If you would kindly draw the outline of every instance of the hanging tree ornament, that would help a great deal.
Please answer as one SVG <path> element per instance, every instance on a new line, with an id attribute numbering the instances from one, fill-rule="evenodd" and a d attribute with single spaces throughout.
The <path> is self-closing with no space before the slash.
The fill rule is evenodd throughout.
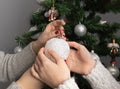
<path id="1" fill-rule="evenodd" d="M 100 57 L 93 51 L 95 50 L 91 50 L 91 54 L 94 60 L 96 60 L 100 61 Z"/>
<path id="2" fill-rule="evenodd" d="M 120 76 L 120 72 L 118 68 L 117 66 L 116 68 L 115 64 L 118 62 L 115 61 L 111 63 L 111 66 L 107 67 L 108 71 L 111 73 L 114 78 L 118 78 L 119 74 Z"/>
<path id="3" fill-rule="evenodd" d="M 34 35 L 30 37 L 33 39 L 38 39 L 41 33 L 40 32 Z M 38 26 L 34 26 L 30 28 L 28 32 L 30 32 L 38 30 L 37 27 Z"/>
<path id="4" fill-rule="evenodd" d="M 58 16 L 58 11 L 55 9 L 54 2 L 55 4 L 54 0 L 51 0 L 52 4 L 52 5 L 49 11 L 48 10 L 48 14 L 46 11 L 45 15 L 46 14 L 45 16 L 48 16 L 48 20 L 51 21 L 52 21 L 56 20 Z"/>
<path id="5" fill-rule="evenodd" d="M 115 42 L 115 39 L 113 39 L 112 43 L 110 43 L 109 42 L 108 47 L 111 48 L 110 54 L 117 54 L 118 53 L 119 45 L 119 44 Z"/>
<path id="6" fill-rule="evenodd" d="M 20 46 L 17 46 L 16 48 L 15 46 L 14 53 L 18 53 L 22 51 L 24 49 Z"/>
<path id="7" fill-rule="evenodd" d="M 111 61 L 111 66 L 110 66 L 107 68 L 113 76 L 113 77 L 118 78 L 118 77 L 120 73 L 119 69 L 117 69 L 119 68 L 114 65 L 117 63 L 115 59 L 116 55 L 114 55 L 118 53 L 119 45 L 119 44 L 115 42 L 115 39 L 113 39 L 112 43 L 109 43 L 108 46 L 110 49 L 111 47 L 110 54 L 112 58 Z"/>
<path id="8" fill-rule="evenodd" d="M 74 32 L 78 37 L 83 36 L 86 34 L 87 30 L 87 28 L 85 27 L 86 26 L 80 23 L 79 24 L 75 26 L 74 31 Z"/>
<path id="9" fill-rule="evenodd" d="M 45 17 L 49 17 L 49 12 L 47 10 L 44 14 Z"/>
<path id="10" fill-rule="evenodd" d="M 20 41 L 19 44 L 16 48 L 15 46 L 14 53 L 18 53 L 22 51 L 23 49 L 20 45 Z"/>

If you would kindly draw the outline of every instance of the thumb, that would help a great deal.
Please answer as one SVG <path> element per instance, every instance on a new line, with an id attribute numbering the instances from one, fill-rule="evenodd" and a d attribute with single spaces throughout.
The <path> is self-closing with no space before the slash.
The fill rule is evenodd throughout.
<path id="1" fill-rule="evenodd" d="M 49 53 L 55 61 L 58 65 L 60 63 L 62 58 L 54 51 L 49 49 L 48 51 Z"/>

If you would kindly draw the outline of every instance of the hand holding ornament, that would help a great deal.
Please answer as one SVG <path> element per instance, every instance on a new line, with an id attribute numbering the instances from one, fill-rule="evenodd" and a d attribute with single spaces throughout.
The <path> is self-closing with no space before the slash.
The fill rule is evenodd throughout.
<path id="1" fill-rule="evenodd" d="M 36 54 L 37 54 L 37 53 L 41 47 L 43 47 L 49 39 L 62 35 L 62 38 L 65 39 L 67 39 L 63 36 L 64 34 L 64 30 L 63 32 L 64 28 L 63 25 L 64 27 L 65 23 L 63 20 L 56 20 L 52 22 L 47 25 L 45 29 L 36 41 L 34 41 L 32 47 Z"/>
<path id="2" fill-rule="evenodd" d="M 93 58 L 91 54 L 85 47 L 85 46 L 79 44 L 75 42 L 69 42 L 70 47 L 75 48 L 70 50 L 70 54 L 67 60 L 66 61 L 67 64 L 70 70 L 77 73 L 86 75 L 89 74 L 96 64 L 96 62 Z"/>
<path id="3" fill-rule="evenodd" d="M 46 45 L 45 43 L 45 48 L 41 48 L 38 54 L 38 57 L 37 57 L 35 62 L 31 69 L 31 72 L 33 76 L 46 84 L 52 87 L 53 88 L 54 88 L 61 84 L 66 80 L 70 78 L 70 71 L 64 60 L 68 58 L 70 50 L 70 48 L 68 44 L 65 40 L 65 34 L 63 30 L 57 32 L 60 32 L 60 36 L 59 34 L 56 38 L 53 38 L 47 41 Z"/>
<path id="4" fill-rule="evenodd" d="M 41 48 L 38 54 L 38 58 L 37 56 L 36 61 L 34 65 L 32 66 L 31 71 L 32 75 L 39 80 L 43 82 L 53 88 L 59 87 L 57 86 L 61 84 L 62 84 L 62 83 L 70 78 L 70 71 L 64 60 L 55 52 L 52 50 L 48 50 L 48 53 L 52 56 L 50 57 L 54 58 L 55 62 L 51 61 L 45 54 L 45 49 L 43 48 Z"/>

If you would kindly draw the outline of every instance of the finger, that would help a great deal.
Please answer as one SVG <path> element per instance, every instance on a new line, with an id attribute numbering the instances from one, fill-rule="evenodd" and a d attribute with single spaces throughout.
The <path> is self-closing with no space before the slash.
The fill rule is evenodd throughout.
<path id="1" fill-rule="evenodd" d="M 44 55 L 45 48 L 43 46 L 38 53 L 38 58 L 41 63 L 42 65 L 42 63 L 46 58 L 45 53 Z"/>
<path id="2" fill-rule="evenodd" d="M 36 72 L 39 72 L 41 67 L 43 66 L 41 65 L 42 66 L 35 64 L 33 65 Z"/>
<path id="3" fill-rule="evenodd" d="M 59 30 L 61 31 L 61 35 L 62 39 L 67 40 L 67 38 L 66 38 L 64 30 Z"/>
<path id="4" fill-rule="evenodd" d="M 61 61 L 62 60 L 63 60 L 56 52 L 52 50 L 48 50 L 49 53 L 53 58 L 56 62 L 58 65 Z"/>
<path id="5" fill-rule="evenodd" d="M 63 36 L 65 36 L 64 27 L 62 25 L 60 28 L 60 34 Z"/>
<path id="6" fill-rule="evenodd" d="M 56 27 L 58 26 L 65 25 L 65 21 L 63 20 L 56 20 L 50 23 L 50 24 Z"/>
<path id="7" fill-rule="evenodd" d="M 62 35 L 65 35 L 65 33 L 64 29 L 61 29 L 60 31 Z"/>
<path id="8" fill-rule="evenodd" d="M 58 26 L 60 27 L 56 27 L 55 30 L 51 31 L 51 37 L 61 36 L 65 36 L 64 27 L 62 26 Z"/>
<path id="9" fill-rule="evenodd" d="M 73 42 L 68 42 L 69 46 L 74 48 L 78 50 L 79 50 L 81 45 L 79 43 Z"/>
<path id="10" fill-rule="evenodd" d="M 37 72 L 35 70 L 33 65 L 31 68 L 31 73 L 33 77 L 39 80 L 40 80 L 40 78 Z"/>
<path id="11" fill-rule="evenodd" d="M 72 66 L 72 60 L 68 59 L 67 58 L 66 63 L 67 65 L 70 70 L 71 70 Z"/>
<path id="12" fill-rule="evenodd" d="M 61 25 L 57 26 L 56 25 L 55 30 L 64 30 L 64 27 Z"/>
<path id="13" fill-rule="evenodd" d="M 43 64 L 44 66 L 45 62 L 48 62 L 52 64 L 52 61 L 44 54 L 45 48 L 43 48 L 45 47 L 41 48 L 38 54 L 38 58 L 40 61 L 42 66 Z"/>
<path id="14" fill-rule="evenodd" d="M 41 65 L 41 63 L 37 55 L 34 65 L 35 64 L 39 66 Z"/>
<path id="15" fill-rule="evenodd" d="M 60 35 L 61 35 L 61 34 L 60 30 L 55 30 L 51 32 L 50 38 L 56 37 Z"/>

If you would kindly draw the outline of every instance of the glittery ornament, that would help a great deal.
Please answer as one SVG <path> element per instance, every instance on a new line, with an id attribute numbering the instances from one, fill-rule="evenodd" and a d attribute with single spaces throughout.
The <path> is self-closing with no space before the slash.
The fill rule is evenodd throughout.
<path id="1" fill-rule="evenodd" d="M 80 24 L 76 25 L 74 31 L 75 33 L 78 37 L 83 36 L 86 34 L 87 29 L 84 25 L 79 23 Z"/>
<path id="2" fill-rule="evenodd" d="M 48 12 L 48 19 L 49 21 L 53 21 L 57 19 L 58 15 L 58 11 L 56 10 L 54 6 L 52 6 Z"/>
<path id="3" fill-rule="evenodd" d="M 24 49 L 20 46 L 17 46 L 16 48 L 15 46 L 14 53 L 18 53 L 22 51 Z"/>
<path id="4" fill-rule="evenodd" d="M 48 57 L 49 58 L 54 61 L 54 59 L 49 55 L 47 50 L 50 49 L 56 52 L 62 59 L 66 60 L 68 57 L 70 52 L 70 48 L 67 42 L 64 40 L 60 38 L 53 38 L 49 40 L 48 40 L 45 46 L 45 53 Z"/>

